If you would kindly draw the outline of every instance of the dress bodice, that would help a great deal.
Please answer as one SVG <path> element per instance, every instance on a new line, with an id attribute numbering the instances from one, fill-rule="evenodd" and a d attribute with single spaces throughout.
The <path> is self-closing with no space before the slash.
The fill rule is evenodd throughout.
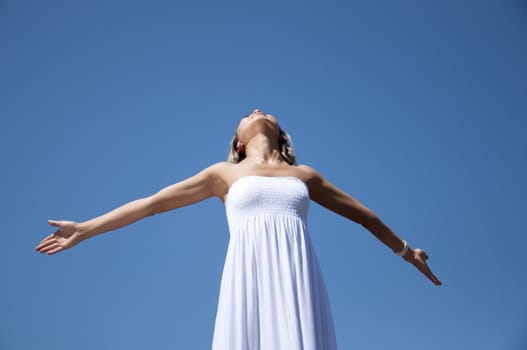
<path id="1" fill-rule="evenodd" d="M 301 180 L 295 177 L 280 177 L 258 176 L 253 175 L 251 176 L 244 176 L 240 178 L 232 184 L 227 196 L 226 203 L 226 208 L 229 224 L 241 220 L 245 217 L 250 217 L 256 215 L 293 215 L 299 217 L 306 222 L 310 199 L 306 184 Z"/>

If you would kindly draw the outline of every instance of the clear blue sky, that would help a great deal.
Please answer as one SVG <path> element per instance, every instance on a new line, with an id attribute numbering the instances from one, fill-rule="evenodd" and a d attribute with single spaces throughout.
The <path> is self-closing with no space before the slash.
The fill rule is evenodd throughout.
<path id="1" fill-rule="evenodd" d="M 313 204 L 308 222 L 330 295 L 340 349 L 428 349 L 526 350 L 527 346 L 527 286 L 525 217 L 527 188 L 527 2 L 518 0 L 472 1 L 258 1 L 0 1 L 0 131 L 3 239 L 0 248 L 0 349 L 82 350 L 87 349 L 210 349 L 222 268 L 229 236 L 223 206 L 217 198 L 149 219 L 86 242 L 53 258 L 37 254 L 32 248 L 51 231 L 46 219 L 84 220 L 185 178 L 226 157 L 228 142 L 240 117 L 256 107 L 274 114 L 292 135 L 299 161 L 315 167 L 328 179 L 366 204 L 404 239 L 429 251 L 431 268 L 445 284 L 437 288 L 379 243 L 363 228 Z"/>

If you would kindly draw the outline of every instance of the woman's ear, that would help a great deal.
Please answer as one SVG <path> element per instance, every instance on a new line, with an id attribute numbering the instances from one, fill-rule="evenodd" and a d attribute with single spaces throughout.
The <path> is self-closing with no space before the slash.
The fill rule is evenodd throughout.
<path id="1" fill-rule="evenodd" d="M 244 151 L 245 147 L 238 139 L 238 141 L 236 145 L 236 152 L 239 154 Z"/>

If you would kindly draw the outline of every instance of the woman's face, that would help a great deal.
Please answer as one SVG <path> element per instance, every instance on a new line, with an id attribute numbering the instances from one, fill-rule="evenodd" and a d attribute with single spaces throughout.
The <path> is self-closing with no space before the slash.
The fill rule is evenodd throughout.
<path id="1" fill-rule="evenodd" d="M 249 140 L 244 140 L 245 136 L 249 134 L 251 130 L 258 131 L 257 129 L 263 127 L 269 128 L 275 133 L 278 138 L 279 134 L 279 127 L 277 119 L 272 115 L 264 112 L 256 108 L 252 113 L 248 115 L 243 117 L 240 122 L 237 129 L 237 134 L 239 139 L 246 142 Z"/>

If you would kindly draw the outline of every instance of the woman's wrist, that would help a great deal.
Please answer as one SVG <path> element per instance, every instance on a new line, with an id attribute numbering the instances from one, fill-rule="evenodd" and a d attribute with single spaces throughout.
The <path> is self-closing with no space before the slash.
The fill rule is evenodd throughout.
<path id="1" fill-rule="evenodd" d="M 87 239 L 90 238 L 90 237 L 86 222 L 82 222 L 84 223 L 75 223 L 75 232 L 77 232 L 78 236 L 82 242 L 83 241 Z"/>
<path id="2" fill-rule="evenodd" d="M 414 251 L 410 246 L 405 240 L 401 240 L 402 244 L 402 248 L 401 248 L 398 250 L 394 250 L 394 253 L 398 256 L 399 256 L 408 261 L 410 260 L 414 253 Z"/>
<path id="3" fill-rule="evenodd" d="M 398 256 L 403 257 L 404 257 L 410 248 L 410 247 L 406 241 L 405 240 L 401 240 L 403 247 L 399 250 L 393 252 Z"/>
<path id="4" fill-rule="evenodd" d="M 412 258 L 414 257 L 415 251 L 410 247 L 406 253 L 401 257 L 405 260 L 409 262 L 411 262 Z"/>

